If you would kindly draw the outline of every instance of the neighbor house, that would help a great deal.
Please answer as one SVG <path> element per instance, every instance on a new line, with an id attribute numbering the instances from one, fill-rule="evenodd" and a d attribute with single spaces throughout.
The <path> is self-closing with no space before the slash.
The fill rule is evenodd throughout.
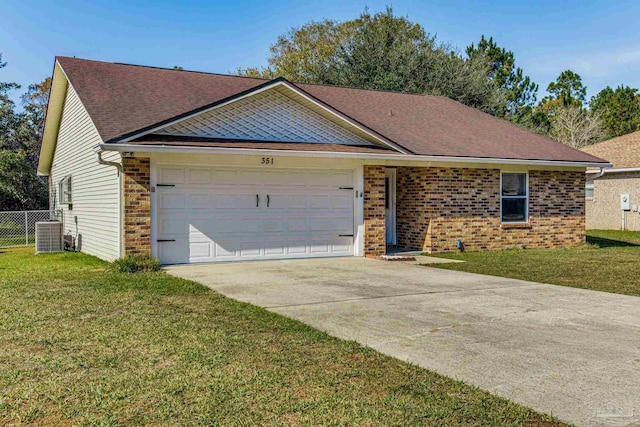
<path id="1" fill-rule="evenodd" d="M 640 209 L 640 131 L 632 133 L 605 141 L 583 148 L 584 152 L 606 159 L 612 163 L 613 167 L 603 171 L 592 169 L 587 170 L 586 195 L 586 227 L 593 229 L 615 229 L 640 230 Z"/>
<path id="2" fill-rule="evenodd" d="M 283 78 L 268 80 L 58 57 L 55 66 L 38 172 L 49 177 L 52 208 L 64 210 L 64 228 L 79 250 L 109 260 L 132 254 L 151 254 L 165 263 L 175 263 L 338 256 L 381 256 L 392 246 L 431 252 L 514 248 L 556 248 L 579 244 L 585 240 L 585 169 L 607 166 L 606 161 L 532 133 L 447 98 L 289 82 Z"/>

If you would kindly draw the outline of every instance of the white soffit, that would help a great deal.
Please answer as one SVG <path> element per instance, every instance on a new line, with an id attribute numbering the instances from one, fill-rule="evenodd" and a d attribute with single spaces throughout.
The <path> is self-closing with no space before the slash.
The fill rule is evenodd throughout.
<path id="1" fill-rule="evenodd" d="M 310 108 L 302 105 L 284 93 L 286 89 L 271 88 L 191 117 L 157 130 L 153 134 L 180 136 L 185 136 L 289 142 L 303 142 L 360 145 L 375 145 L 372 141 L 349 130 Z"/>

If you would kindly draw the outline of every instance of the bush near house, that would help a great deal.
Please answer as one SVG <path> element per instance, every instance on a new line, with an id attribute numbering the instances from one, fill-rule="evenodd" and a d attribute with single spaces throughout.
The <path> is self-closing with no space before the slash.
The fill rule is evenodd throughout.
<path id="1" fill-rule="evenodd" d="M 159 271 L 161 266 L 160 262 L 155 258 L 148 256 L 131 255 L 126 257 L 118 259 L 112 263 L 112 268 L 116 271 L 124 273 L 153 272 Z"/>

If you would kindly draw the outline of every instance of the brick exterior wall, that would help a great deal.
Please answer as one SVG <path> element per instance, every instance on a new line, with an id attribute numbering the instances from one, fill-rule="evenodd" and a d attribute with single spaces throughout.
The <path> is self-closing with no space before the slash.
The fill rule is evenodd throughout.
<path id="1" fill-rule="evenodd" d="M 622 212 L 620 208 L 620 194 L 630 194 L 630 201 L 631 205 L 640 205 L 640 172 L 628 172 L 626 173 L 616 173 L 606 174 L 594 181 L 594 198 L 586 200 L 586 225 L 587 229 L 613 229 L 618 230 L 622 228 Z M 638 212 L 628 211 L 625 214 L 625 228 L 628 230 L 640 230 L 640 215 Z"/>
<path id="2" fill-rule="evenodd" d="M 124 216 L 123 220 L 124 224 L 124 255 L 151 255 L 151 202 L 150 179 L 150 160 L 146 158 L 122 158 L 123 168 L 123 184 Z"/>
<path id="3" fill-rule="evenodd" d="M 364 166 L 364 192 L 363 196 L 364 212 L 364 251 L 366 256 L 377 256 L 386 254 L 385 202 L 385 166 Z"/>
<path id="4" fill-rule="evenodd" d="M 399 246 L 430 252 L 457 251 L 456 245 L 458 238 L 462 241 L 466 250 L 493 250 L 513 248 L 552 248 L 572 246 L 585 241 L 584 173 L 559 171 L 529 171 L 529 225 L 508 225 L 500 223 L 500 169 L 473 169 L 397 167 L 397 238 Z"/>

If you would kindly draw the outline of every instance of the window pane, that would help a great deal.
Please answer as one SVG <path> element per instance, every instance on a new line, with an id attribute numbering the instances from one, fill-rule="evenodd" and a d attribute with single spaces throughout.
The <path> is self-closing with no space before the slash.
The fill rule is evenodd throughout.
<path id="1" fill-rule="evenodd" d="M 526 174 L 514 173 L 506 173 L 502 175 L 502 196 L 526 196 Z"/>
<path id="2" fill-rule="evenodd" d="M 502 222 L 526 222 L 526 198 L 516 198 L 512 199 L 502 199 Z"/>

